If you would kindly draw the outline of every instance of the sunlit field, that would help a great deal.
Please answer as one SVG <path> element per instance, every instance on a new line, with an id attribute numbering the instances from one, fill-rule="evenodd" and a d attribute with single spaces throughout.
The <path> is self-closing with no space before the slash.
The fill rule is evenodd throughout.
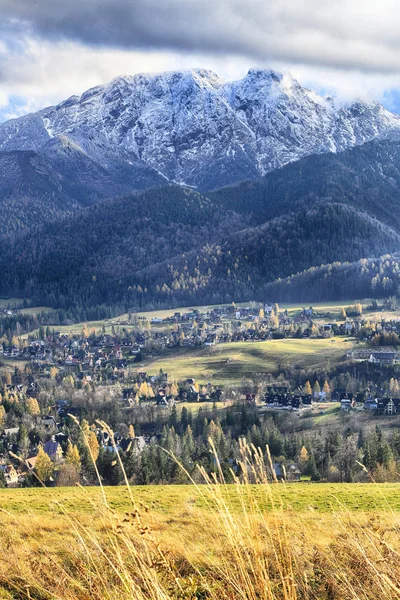
<path id="1" fill-rule="evenodd" d="M 312 368 L 317 369 L 331 367 L 345 359 L 346 351 L 352 348 L 354 340 L 349 339 L 345 341 L 341 338 L 313 339 L 289 339 L 259 342 L 243 342 L 220 344 L 212 348 L 188 349 L 168 354 L 159 358 L 147 360 L 144 364 L 148 373 L 157 373 L 161 368 L 173 379 L 183 379 L 191 376 L 202 382 L 210 382 L 216 384 L 239 384 L 245 377 L 253 377 L 257 374 L 269 374 L 275 375 L 287 367 Z"/>
<path id="2" fill-rule="evenodd" d="M 400 598 L 400 570 L 396 557 L 400 549 L 399 535 L 400 489 L 397 485 L 353 484 L 326 484 L 216 485 L 210 480 L 207 485 L 167 486 L 101 488 L 70 488 L 10 490 L 0 492 L 1 529 L 0 542 L 0 598 L 70 599 L 137 598 L 207 598 L 323 599 Z"/>

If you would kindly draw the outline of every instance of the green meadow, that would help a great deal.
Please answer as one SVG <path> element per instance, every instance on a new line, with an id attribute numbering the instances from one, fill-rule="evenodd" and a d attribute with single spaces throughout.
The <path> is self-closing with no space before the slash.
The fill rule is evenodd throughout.
<path id="1" fill-rule="evenodd" d="M 266 485 L 249 485 L 249 491 L 262 509 L 268 511 L 279 508 L 285 511 L 319 511 L 325 513 L 334 511 L 357 512 L 400 512 L 400 485 L 391 483 L 381 484 L 367 483 L 351 484 L 307 483 L 297 483 Z M 37 488 L 0 490 L 0 510 L 13 515 L 25 514 L 34 516 L 73 512 L 90 514 L 96 511 L 96 506 L 102 502 L 102 491 L 100 487 L 70 488 Z M 159 486 L 131 486 L 131 491 L 136 502 L 145 507 L 168 518 L 175 517 L 192 505 L 206 512 L 211 499 L 208 489 L 200 487 L 201 495 L 194 485 L 161 485 Z M 112 509 L 123 513 L 130 508 L 130 495 L 124 486 L 103 488 L 109 504 Z M 234 485 L 227 485 L 223 491 L 225 497 L 232 510 L 242 510 Z"/>
<path id="2" fill-rule="evenodd" d="M 291 367 L 304 369 L 311 368 L 315 369 L 331 367 L 345 359 L 346 351 L 352 348 L 355 342 L 350 339 L 346 341 L 341 338 L 313 339 L 289 339 L 255 342 L 232 342 L 211 347 L 172 352 L 159 358 L 150 359 L 142 363 L 148 373 L 156 373 L 161 369 L 168 374 L 171 379 L 181 379 L 192 377 L 202 382 L 210 382 L 216 384 L 239 384 L 243 378 L 250 378 L 257 374 L 268 374 L 277 375 L 284 367 Z"/>

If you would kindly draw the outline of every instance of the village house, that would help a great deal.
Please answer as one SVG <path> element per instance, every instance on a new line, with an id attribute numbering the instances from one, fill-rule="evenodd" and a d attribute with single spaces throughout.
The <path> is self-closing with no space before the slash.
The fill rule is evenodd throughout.
<path id="1" fill-rule="evenodd" d="M 377 404 L 377 411 L 376 409 L 377 414 L 392 415 L 397 415 L 400 411 L 400 398 L 391 398 L 387 397 L 385 398 L 378 399 Z"/>
<path id="2" fill-rule="evenodd" d="M 63 456 L 61 445 L 56 441 L 54 436 L 52 436 L 52 438 L 46 442 L 45 443 L 43 447 L 44 452 L 55 462 L 62 460 Z"/>
<path id="3" fill-rule="evenodd" d="M 10 464 L 6 464 L 8 465 L 0 465 L 0 471 L 2 471 L 4 475 L 4 477 L 7 487 L 17 487 L 19 482 L 20 477 L 20 473 L 16 470 L 14 466 Z"/>
<path id="4" fill-rule="evenodd" d="M 274 472 L 276 477 L 278 481 L 282 481 L 291 482 L 300 481 L 301 477 L 301 472 L 298 467 L 295 463 L 282 463 L 275 462 L 273 465 Z"/>

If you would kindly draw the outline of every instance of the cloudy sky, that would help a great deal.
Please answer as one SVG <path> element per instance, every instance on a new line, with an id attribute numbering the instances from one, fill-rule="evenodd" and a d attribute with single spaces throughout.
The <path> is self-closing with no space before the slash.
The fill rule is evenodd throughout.
<path id="1" fill-rule="evenodd" d="M 356 98 L 380 100 L 389 109 L 400 112 L 400 35 L 398 31 L 400 4 L 397 0 L 333 0 L 329 3 L 312 0 L 0 0 L 0 121 L 35 110 L 82 92 L 91 86 L 107 82 L 116 75 L 200 67 L 209 68 L 226 78 L 241 78 L 250 67 L 263 67 L 289 71 L 304 84 L 323 92 L 336 94 L 340 103 Z"/>

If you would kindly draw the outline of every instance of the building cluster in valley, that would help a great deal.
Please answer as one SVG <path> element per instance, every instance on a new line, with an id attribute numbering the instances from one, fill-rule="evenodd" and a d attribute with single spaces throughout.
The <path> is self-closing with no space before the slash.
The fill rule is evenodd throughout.
<path id="1" fill-rule="evenodd" d="M 148 319 L 131 315 L 125 319 L 116 319 L 107 323 L 108 327 L 94 332 L 83 326 L 82 332 L 74 334 L 61 332 L 49 327 L 22 339 L 15 336 L 0 338 L 0 358 L 36 362 L 42 366 L 54 365 L 66 371 L 89 371 L 93 374 L 108 364 L 123 368 L 132 361 L 140 362 L 148 356 L 181 348 L 213 347 L 219 344 L 237 342 L 257 342 L 290 337 L 297 338 L 326 338 L 338 336 L 355 336 L 372 343 L 379 334 L 395 336 L 400 332 L 400 321 L 384 321 L 374 324 L 373 328 L 366 317 L 347 318 L 342 322 L 328 322 L 311 307 L 300 310 L 293 314 L 267 304 L 262 307 L 238 307 L 234 305 L 212 308 L 204 312 L 196 309 L 176 313 L 167 317 L 155 317 Z M 370 350 L 359 350 L 347 356 L 356 360 L 399 361 L 399 353 L 389 352 L 385 355 L 374 348 Z"/>
<path id="2" fill-rule="evenodd" d="M 51 481 L 55 483 L 60 467 L 65 463 L 68 447 L 71 442 L 70 437 L 61 430 L 61 421 L 57 421 L 53 416 L 47 415 L 42 418 L 41 428 L 45 430 L 45 440 L 38 440 L 27 452 L 23 459 L 10 461 L 10 457 L 21 456 L 24 450 L 21 444 L 20 430 L 19 426 L 4 429 L 0 434 L 0 442 L 2 449 L 0 456 L 0 471 L 3 475 L 7 487 L 20 487 L 34 471 L 39 459 L 39 451 L 42 450 L 47 455 L 54 465 L 54 476 Z M 92 429 L 97 439 L 99 448 L 111 453 L 132 451 L 138 455 L 150 440 L 143 436 L 135 436 L 133 432 L 125 435 L 115 432 L 112 441 L 109 434 L 97 427 Z"/>
<path id="3" fill-rule="evenodd" d="M 262 407 L 273 410 L 300 411 L 309 409 L 317 404 L 329 402 L 340 403 L 340 409 L 342 412 L 359 411 L 367 411 L 371 414 L 376 415 L 393 415 L 400 414 L 400 398 L 396 398 L 384 395 L 384 391 L 376 389 L 372 390 L 367 390 L 363 393 L 355 394 L 339 388 L 334 390 L 329 396 L 324 392 L 314 392 L 311 394 L 290 391 L 287 386 L 273 385 L 268 387 L 263 399 Z M 248 403 L 255 402 L 255 398 L 254 394 L 248 394 L 247 399 Z"/>
<path id="4" fill-rule="evenodd" d="M 18 339 L 14 336 L 12 340 L 3 339 L 0 345 L 0 357 L 25 360 L 35 360 L 61 363 L 66 367 L 72 368 L 79 363 L 91 366 L 99 366 L 109 358 L 121 360 L 138 356 L 140 360 L 144 354 L 177 348 L 212 347 L 218 344 L 232 342 L 256 342 L 287 337 L 327 337 L 331 335 L 350 335 L 360 329 L 358 321 L 347 321 L 341 324 L 320 322 L 312 308 L 305 308 L 294 316 L 269 305 L 262 307 L 239 307 L 231 306 L 212 308 L 205 312 L 195 309 L 184 312 L 176 312 L 168 317 L 155 317 L 148 319 L 132 315 L 126 319 L 116 319 L 110 322 L 112 331 L 98 332 L 94 335 L 86 330 L 85 335 L 77 334 L 72 336 L 68 333 L 61 333 L 49 327 L 38 336 L 29 336 L 32 341 Z"/>
<path id="5" fill-rule="evenodd" d="M 259 412 L 280 411 L 306 412 L 316 404 L 332 401 L 339 403 L 341 412 L 364 410 L 373 415 L 400 415 L 400 399 L 378 388 L 357 394 L 344 389 L 324 391 L 301 388 L 294 390 L 283 384 L 264 385 L 262 393 L 248 393 L 244 390 L 228 391 L 210 382 L 199 382 L 190 377 L 177 381 L 171 380 L 165 372 L 148 373 L 145 360 L 160 356 L 174 357 L 174 351 L 205 347 L 212 354 L 216 345 L 231 342 L 259 342 L 288 337 L 301 338 L 333 338 L 337 336 L 356 336 L 361 343 L 352 347 L 342 358 L 350 365 L 361 363 L 394 367 L 400 362 L 400 352 L 380 346 L 394 340 L 400 330 L 400 321 L 384 320 L 373 324 L 363 315 L 332 322 L 318 314 L 311 306 L 292 313 L 267 304 L 242 307 L 233 305 L 217 307 L 202 311 L 196 309 L 177 311 L 169 316 L 146 319 L 141 315 L 132 315 L 111 321 L 94 331 L 84 325 L 80 331 L 71 333 L 46 327 L 24 337 L 0 338 L 0 359 L 5 367 L 11 363 L 15 369 L 0 377 L 0 470 L 8 486 L 20 485 L 34 471 L 39 449 L 43 450 L 55 464 L 62 466 L 69 442 L 66 426 L 70 418 L 86 418 L 86 407 L 83 399 L 84 393 L 105 393 L 123 415 L 129 415 L 138 407 L 171 408 L 177 403 L 219 402 L 223 400 L 242 400 Z M 94 431 L 100 449 L 109 452 L 133 450 L 140 454 L 152 438 L 153 432 L 149 430 L 137 435 L 127 430 L 115 433 L 115 443 L 98 427 Z M 29 433 L 29 444 L 21 442 L 21 428 L 30 420 L 33 425 Z M 9 459 L 13 455 L 23 456 L 24 460 L 19 465 Z"/>

